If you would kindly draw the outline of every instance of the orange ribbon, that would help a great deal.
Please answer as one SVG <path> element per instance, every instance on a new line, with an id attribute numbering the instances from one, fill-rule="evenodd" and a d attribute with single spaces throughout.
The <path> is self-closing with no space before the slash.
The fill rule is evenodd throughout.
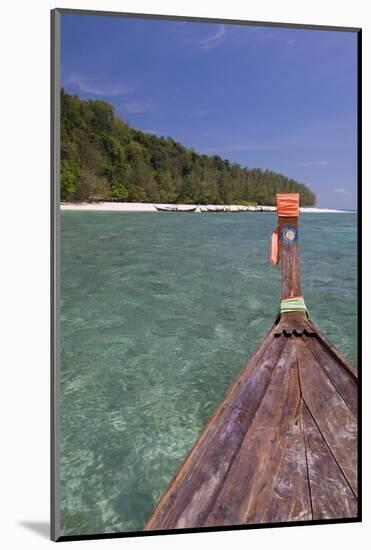
<path id="1" fill-rule="evenodd" d="M 279 233 L 279 227 L 277 227 L 275 231 L 272 233 L 271 240 L 270 258 L 270 262 L 274 265 L 278 265 L 280 260 Z"/>

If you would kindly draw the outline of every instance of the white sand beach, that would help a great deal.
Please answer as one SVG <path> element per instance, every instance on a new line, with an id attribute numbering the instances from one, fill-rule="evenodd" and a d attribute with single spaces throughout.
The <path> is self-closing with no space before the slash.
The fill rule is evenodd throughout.
<path id="1" fill-rule="evenodd" d="M 153 203 L 116 202 L 98 202 L 94 203 L 61 203 L 61 210 L 80 211 L 110 211 L 133 212 L 157 212 L 157 211 Z M 305 207 L 301 207 L 300 211 L 304 213 L 345 213 L 346 211 L 325 208 Z M 276 207 L 260 205 L 265 211 L 276 211 Z M 184 205 L 178 204 L 178 208 L 188 208 L 195 207 L 198 205 Z M 207 208 L 202 205 L 197 207 L 196 212 L 202 212 Z M 231 211 L 245 207 L 237 205 L 231 205 Z M 221 208 L 225 205 L 206 205 L 209 207 Z M 169 204 L 161 204 L 161 206 L 173 206 Z"/>

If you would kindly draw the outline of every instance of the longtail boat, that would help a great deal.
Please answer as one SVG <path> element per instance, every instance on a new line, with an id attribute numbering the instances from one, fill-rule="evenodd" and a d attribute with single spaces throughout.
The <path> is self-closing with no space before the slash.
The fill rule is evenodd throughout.
<path id="1" fill-rule="evenodd" d="M 166 206 L 164 206 L 154 205 L 157 211 L 176 212 L 193 212 L 197 210 L 197 206 L 185 207 L 180 207 L 176 205 Z"/>
<path id="2" fill-rule="evenodd" d="M 258 348 L 229 389 L 177 472 L 145 526 L 145 530 L 161 530 L 341 519 L 357 517 L 357 375 L 346 359 L 321 333 L 309 318 L 301 290 L 298 239 L 299 194 L 277 194 L 278 226 L 272 236 L 271 262 L 277 265 L 281 259 L 281 302 L 279 316 Z"/>
<path id="3" fill-rule="evenodd" d="M 227 211 L 225 206 L 217 207 L 210 207 L 206 206 L 207 212 L 211 212 L 218 213 L 225 212 Z"/>
<path id="4" fill-rule="evenodd" d="M 158 211 L 172 212 L 174 209 L 174 207 L 172 206 L 164 206 L 154 205 L 155 209 Z"/>

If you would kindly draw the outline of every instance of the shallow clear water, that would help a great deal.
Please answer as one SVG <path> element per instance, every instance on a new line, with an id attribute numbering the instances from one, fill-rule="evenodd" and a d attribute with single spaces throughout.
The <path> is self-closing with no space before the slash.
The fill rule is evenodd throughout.
<path id="1" fill-rule="evenodd" d="M 95 212 L 62 212 L 61 297 L 61 496 L 63 534 L 78 534 L 141 530 L 164 489 L 224 393 L 274 321 L 280 299 L 280 268 L 268 264 L 268 243 L 277 218 L 274 214 L 198 214 Z M 328 338 L 355 364 L 357 359 L 356 304 L 357 289 L 356 214 L 307 214 L 300 217 L 300 233 L 304 296 L 311 318 Z"/>

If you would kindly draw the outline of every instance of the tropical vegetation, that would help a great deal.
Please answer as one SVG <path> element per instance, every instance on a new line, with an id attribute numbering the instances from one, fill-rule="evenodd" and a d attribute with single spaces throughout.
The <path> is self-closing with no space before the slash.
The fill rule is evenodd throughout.
<path id="1" fill-rule="evenodd" d="M 61 200 L 74 202 L 101 200 L 212 204 L 245 204 L 256 203 L 270 205 L 275 204 L 275 192 L 300 192 L 302 206 L 315 205 L 316 195 L 305 185 L 273 171 L 256 168 L 247 168 L 216 155 L 211 156 L 199 153 L 178 143 L 171 137 L 161 137 L 135 129 L 116 115 L 113 106 L 102 100 L 84 100 L 77 96 L 68 94 L 62 88 L 61 95 Z"/>

